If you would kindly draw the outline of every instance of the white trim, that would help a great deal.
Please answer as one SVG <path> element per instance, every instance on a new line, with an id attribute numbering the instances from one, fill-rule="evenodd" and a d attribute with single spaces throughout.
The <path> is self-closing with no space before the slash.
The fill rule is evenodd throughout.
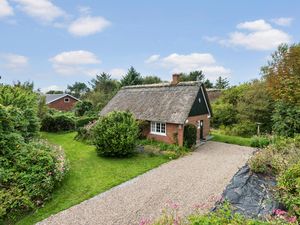
<path id="1" fill-rule="evenodd" d="M 204 100 L 208 111 L 208 118 L 212 117 L 211 116 L 211 113 L 209 108 L 208 105 L 206 98 L 204 93 L 203 86 L 201 86 L 201 89 Z"/>
<path id="2" fill-rule="evenodd" d="M 69 94 L 65 94 L 65 95 L 59 97 L 46 103 L 47 104 L 49 104 L 60 99 L 65 97 L 68 96 L 78 101 L 82 101 L 81 100 Z"/>
<path id="3" fill-rule="evenodd" d="M 150 124 L 150 134 L 158 135 L 163 136 L 168 136 L 166 135 L 167 129 L 167 124 L 163 122 L 151 121 Z M 163 132 L 160 132 L 152 131 L 152 126 L 154 123 L 155 130 L 157 125 L 157 123 L 162 124 L 166 125 L 165 126 L 165 130 L 164 134 Z"/>

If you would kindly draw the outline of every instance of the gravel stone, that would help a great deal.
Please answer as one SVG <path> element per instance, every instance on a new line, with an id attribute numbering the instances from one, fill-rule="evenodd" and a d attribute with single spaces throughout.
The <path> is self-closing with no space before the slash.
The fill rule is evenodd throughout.
<path id="1" fill-rule="evenodd" d="M 81 203 L 52 216 L 38 223 L 40 225 L 92 225 L 96 224 L 111 225 L 129 225 L 138 224 L 143 220 L 154 220 L 160 216 L 167 203 L 171 202 L 179 205 L 178 212 L 180 216 L 186 215 L 192 213 L 197 205 L 205 204 L 207 206 L 202 212 L 207 212 L 214 206 L 216 196 L 221 196 L 222 192 L 233 176 L 246 162 L 255 150 L 253 148 L 210 141 L 205 144 L 200 146 L 196 151 L 184 157 L 166 163 L 150 171 Z"/>

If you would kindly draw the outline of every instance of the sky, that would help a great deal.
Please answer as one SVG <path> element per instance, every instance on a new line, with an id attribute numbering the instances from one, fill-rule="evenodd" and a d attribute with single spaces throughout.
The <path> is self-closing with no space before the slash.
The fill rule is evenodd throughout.
<path id="1" fill-rule="evenodd" d="M 0 70 L 1 82 L 10 83 L 18 80 L 23 81 L 33 81 L 36 87 L 43 91 L 54 90 L 62 90 L 77 81 L 86 83 L 101 72 L 106 72 L 116 79 L 121 79 L 131 65 L 142 75 L 155 75 L 160 77 L 164 80 L 170 80 L 173 73 L 202 70 L 208 79 L 214 81 L 218 76 L 227 77 L 232 85 L 241 83 L 260 77 L 260 67 L 266 64 L 272 54 L 280 43 L 297 44 L 300 39 L 300 1 L 294 0 L 277 1 L 271 0 L 246 0 L 242 1 L 230 0 L 225 1 L 209 0 L 204 1 L 192 0 L 181 1 L 177 0 L 156 0 L 148 1 L 132 0 L 122 1 L 113 0 L 107 1 L 75 0 L 0 0 Z"/>

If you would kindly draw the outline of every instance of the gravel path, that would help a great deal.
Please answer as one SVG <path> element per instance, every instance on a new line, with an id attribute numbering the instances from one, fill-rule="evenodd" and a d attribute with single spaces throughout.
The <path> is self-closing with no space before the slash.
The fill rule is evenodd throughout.
<path id="1" fill-rule="evenodd" d="M 254 150 L 253 148 L 215 142 L 210 141 L 199 147 L 197 151 L 189 155 L 162 165 L 161 166 L 107 191 L 44 220 L 38 223 L 40 225 L 90 225 L 98 224 L 109 225 L 124 225 L 139 224 L 140 220 L 150 219 L 154 219 L 160 216 L 162 209 L 166 208 L 166 204 L 175 203 L 179 205 L 179 215 L 185 215 L 191 213 L 197 205 L 205 203 L 206 211 L 213 206 L 216 196 L 220 196 L 223 190 L 237 170 L 244 165 Z"/>

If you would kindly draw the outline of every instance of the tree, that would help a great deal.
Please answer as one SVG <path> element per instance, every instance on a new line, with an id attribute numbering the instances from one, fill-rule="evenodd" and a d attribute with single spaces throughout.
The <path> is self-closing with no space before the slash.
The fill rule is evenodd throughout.
<path id="1" fill-rule="evenodd" d="M 146 76 L 142 78 L 142 84 L 150 84 L 161 83 L 162 81 L 159 77 L 155 76 Z"/>
<path id="2" fill-rule="evenodd" d="M 89 91 L 89 89 L 85 83 L 80 82 L 76 82 L 72 85 L 68 85 L 67 88 L 66 93 L 67 93 L 77 98 L 79 98 L 83 96 L 83 95 Z"/>
<path id="3" fill-rule="evenodd" d="M 33 82 L 25 81 L 23 84 L 22 82 L 18 80 L 18 81 L 13 82 L 13 86 L 15 87 L 19 87 L 25 90 L 32 91 L 34 90 L 34 84 Z"/>
<path id="4" fill-rule="evenodd" d="M 213 83 L 208 79 L 207 78 L 204 82 L 205 87 L 208 88 L 213 88 Z"/>
<path id="5" fill-rule="evenodd" d="M 139 73 L 131 66 L 128 71 L 126 75 L 121 79 L 121 84 L 122 86 L 137 85 L 142 84 L 142 79 L 140 73 Z"/>
<path id="6" fill-rule="evenodd" d="M 214 87 L 218 89 L 225 89 L 229 87 L 229 80 L 228 82 L 227 78 L 222 78 L 220 75 L 217 79 Z"/>
<path id="7" fill-rule="evenodd" d="M 262 132 L 267 132 L 269 133 L 272 129 L 272 113 L 274 109 L 274 102 L 271 97 L 267 89 L 265 81 L 255 80 L 249 83 L 247 88 L 245 88 L 242 96 L 239 100 L 236 107 L 237 109 L 237 116 L 239 120 L 239 124 L 245 121 L 248 121 L 253 124 L 256 124 L 257 122 L 262 123 L 260 127 Z"/>
<path id="8" fill-rule="evenodd" d="M 203 81 L 205 78 L 205 76 L 201 70 L 199 71 L 193 71 L 188 74 L 182 73 L 180 73 L 180 81 L 199 81 L 203 82 Z"/>
<path id="9" fill-rule="evenodd" d="M 86 113 L 93 110 L 93 104 L 91 102 L 87 101 L 80 101 L 78 102 L 77 102 L 74 109 L 76 117 L 77 116 L 82 116 Z"/>
<path id="10" fill-rule="evenodd" d="M 50 90 L 45 93 L 47 94 L 63 94 L 64 92 L 63 91 L 55 90 Z"/>
<path id="11" fill-rule="evenodd" d="M 295 44 L 289 47 L 286 43 L 278 47 L 277 51 L 274 52 L 271 57 L 272 57 L 267 66 L 262 67 L 261 71 L 263 76 L 266 80 L 268 89 L 272 96 L 274 100 L 278 100 L 292 104 L 300 105 L 300 44 Z"/>
<path id="12" fill-rule="evenodd" d="M 92 90 L 87 93 L 83 98 L 84 99 L 90 101 L 93 105 L 96 110 L 100 110 L 101 109 L 110 101 L 112 97 L 116 94 L 120 87 L 120 83 L 116 80 L 112 79 L 110 74 L 105 73 L 101 73 L 100 75 L 96 75 L 96 78 L 90 81 L 90 85 L 92 86 Z"/>

